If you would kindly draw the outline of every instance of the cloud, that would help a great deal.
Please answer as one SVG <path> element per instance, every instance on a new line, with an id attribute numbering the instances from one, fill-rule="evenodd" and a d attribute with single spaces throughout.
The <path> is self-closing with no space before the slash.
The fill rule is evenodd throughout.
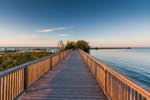
<path id="1" fill-rule="evenodd" d="M 61 31 L 74 28 L 74 26 L 70 26 L 66 27 L 60 27 L 50 28 L 40 29 L 35 32 L 42 32 L 43 33 L 56 31 Z"/>
<path id="2" fill-rule="evenodd" d="M 59 27 L 55 28 L 50 28 L 37 30 L 36 32 L 44 32 L 42 33 L 46 32 L 44 33 L 49 32 L 58 31 L 68 29 L 65 27 Z"/>
<path id="3" fill-rule="evenodd" d="M 59 36 L 64 37 L 70 36 L 67 34 L 59 34 Z"/>
<path id="4" fill-rule="evenodd" d="M 44 33 L 56 31 L 61 31 L 73 28 L 73 26 L 68 26 L 70 27 L 62 27 L 50 28 L 42 29 L 35 31 L 38 32 Z"/>

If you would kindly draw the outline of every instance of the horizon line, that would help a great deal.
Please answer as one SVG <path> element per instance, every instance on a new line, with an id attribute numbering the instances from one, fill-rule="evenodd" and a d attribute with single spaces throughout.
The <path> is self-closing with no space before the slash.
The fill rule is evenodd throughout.
<path id="1" fill-rule="evenodd" d="M 56 46 L 0 46 L 0 48 L 50 48 L 48 47 L 55 48 L 59 48 Z M 133 46 L 135 47 L 131 46 L 110 46 L 102 47 L 94 46 L 90 46 L 90 48 L 150 48 L 150 46 Z"/>

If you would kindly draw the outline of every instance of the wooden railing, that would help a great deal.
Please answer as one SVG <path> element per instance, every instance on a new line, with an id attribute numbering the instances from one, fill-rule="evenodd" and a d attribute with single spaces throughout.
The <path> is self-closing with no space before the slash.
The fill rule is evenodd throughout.
<path id="1" fill-rule="evenodd" d="M 117 72 L 113 70 L 112 69 L 101 62 L 88 54 L 81 50 L 80 51 L 81 56 L 85 62 L 89 67 L 90 70 L 97 80 L 100 86 L 103 90 L 107 97 L 111 100 L 150 100 L 150 93 L 149 91 L 144 89 L 130 80 L 125 77 Z"/>
<path id="2" fill-rule="evenodd" d="M 41 76 L 42 76 L 49 71 L 52 70 L 52 67 L 57 64 L 67 56 L 72 51 L 70 50 L 66 51 L 64 51 L 41 59 L 31 62 L 21 65 L 15 67 L 4 71 L 2 72 L 0 72 L 0 100 L 13 100 L 20 96 L 20 95 L 30 87 L 38 80 L 39 80 Z"/>

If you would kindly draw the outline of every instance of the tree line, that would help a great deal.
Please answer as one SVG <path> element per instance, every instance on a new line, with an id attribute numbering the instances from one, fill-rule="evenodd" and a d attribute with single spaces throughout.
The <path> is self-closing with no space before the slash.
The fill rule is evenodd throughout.
<path id="1" fill-rule="evenodd" d="M 89 52 L 90 47 L 88 42 L 87 42 L 83 40 L 79 40 L 75 42 L 73 41 L 68 41 L 65 47 L 65 50 L 72 49 L 80 49 L 86 52 Z"/>

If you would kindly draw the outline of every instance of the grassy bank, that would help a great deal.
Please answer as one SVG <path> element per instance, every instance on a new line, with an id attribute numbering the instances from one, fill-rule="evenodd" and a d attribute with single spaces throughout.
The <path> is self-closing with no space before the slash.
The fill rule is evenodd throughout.
<path id="1" fill-rule="evenodd" d="M 35 51 L 31 52 L 26 52 L 12 51 L 4 51 L 0 53 L 0 71 L 2 71 L 15 66 L 25 63 L 31 61 L 44 57 L 50 55 L 47 51 L 33 52 Z"/>

